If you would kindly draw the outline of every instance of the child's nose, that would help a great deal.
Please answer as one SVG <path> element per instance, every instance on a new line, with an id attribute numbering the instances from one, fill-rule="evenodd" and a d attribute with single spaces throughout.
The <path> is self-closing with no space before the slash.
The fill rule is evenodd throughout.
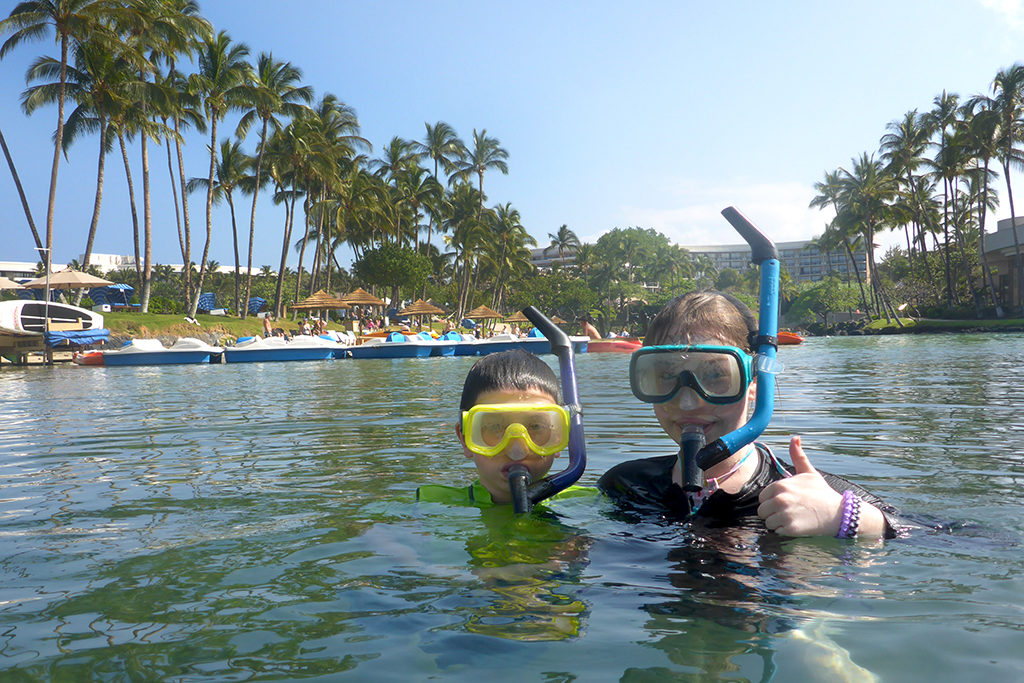
<path id="1" fill-rule="evenodd" d="M 702 400 L 695 390 L 690 387 L 682 387 L 677 393 L 675 399 L 676 403 L 680 410 L 686 411 L 691 410 L 695 410 L 701 406 Z"/>
<path id="2" fill-rule="evenodd" d="M 514 461 L 519 461 L 524 460 L 532 453 L 525 443 L 522 438 L 513 438 L 503 453 L 510 459 Z"/>

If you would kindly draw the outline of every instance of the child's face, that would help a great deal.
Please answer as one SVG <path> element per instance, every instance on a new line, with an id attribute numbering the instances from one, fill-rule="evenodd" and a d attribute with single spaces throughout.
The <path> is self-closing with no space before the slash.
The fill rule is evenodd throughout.
<path id="1" fill-rule="evenodd" d="M 756 383 L 751 381 L 744 399 L 731 404 L 714 404 L 706 402 L 691 388 L 683 387 L 669 401 L 654 404 L 654 412 L 663 429 L 675 442 L 679 444 L 683 428 L 689 425 L 697 425 L 704 431 L 706 442 L 710 443 L 742 426 L 746 421 L 748 403 L 753 400 L 756 394 Z M 675 342 L 681 344 L 702 344 L 731 346 L 731 343 L 718 338 L 697 335 Z"/>
<path id="2" fill-rule="evenodd" d="M 517 462 L 527 467 L 534 482 L 544 477 L 551 468 L 555 456 L 540 456 L 535 453 L 519 438 L 513 439 L 503 451 L 496 455 L 489 457 L 474 453 L 466 447 L 465 436 L 462 432 L 461 425 L 456 425 L 456 433 L 463 447 L 465 457 L 474 461 L 481 483 L 490 493 L 494 502 L 504 504 L 512 502 L 508 482 L 508 469 Z M 541 389 L 511 390 L 492 390 L 481 393 L 477 398 L 476 404 L 510 404 L 517 403 L 530 404 L 545 403 L 556 404 L 555 398 Z"/>

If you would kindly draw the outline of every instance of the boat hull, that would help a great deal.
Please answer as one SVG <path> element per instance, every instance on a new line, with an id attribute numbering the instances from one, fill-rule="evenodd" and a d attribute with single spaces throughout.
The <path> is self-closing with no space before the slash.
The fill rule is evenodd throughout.
<path id="1" fill-rule="evenodd" d="M 316 337 L 303 336 L 287 340 L 277 337 L 267 339 L 257 338 L 247 339 L 233 347 L 224 347 L 224 359 L 226 363 L 255 362 L 278 362 L 324 360 L 333 359 L 342 346 L 334 342 Z"/>
<path id="2" fill-rule="evenodd" d="M 424 358 L 432 355 L 432 346 L 421 344 L 397 342 L 384 342 L 375 344 L 364 344 L 344 349 L 345 354 L 349 357 L 355 359 L 384 359 L 407 358 Z"/>
<path id="3" fill-rule="evenodd" d="M 163 351 L 139 352 L 129 353 L 117 351 L 103 351 L 103 366 L 133 366 L 179 364 L 192 364 L 209 363 L 211 353 L 206 351 L 176 351 L 169 349 Z"/>
<path id="4" fill-rule="evenodd" d="M 45 301 L 27 300 L 10 300 L 0 302 L 0 332 L 19 335 L 42 334 L 47 327 L 51 330 L 97 330 L 103 328 L 103 316 L 90 310 L 66 304 L 51 301 L 48 306 Z"/>
<path id="5" fill-rule="evenodd" d="M 589 340 L 587 353 L 631 353 L 642 347 L 642 344 L 638 341 L 634 341 L 614 339 L 604 339 L 600 340 Z"/>

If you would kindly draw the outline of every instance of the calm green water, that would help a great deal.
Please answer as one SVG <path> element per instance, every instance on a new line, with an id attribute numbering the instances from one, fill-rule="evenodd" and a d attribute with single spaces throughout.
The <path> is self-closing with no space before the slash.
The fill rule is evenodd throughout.
<path id="1" fill-rule="evenodd" d="M 776 418 L 764 439 L 783 453 L 787 434 L 800 433 L 815 465 L 864 484 L 902 509 L 956 524 L 952 532 L 917 531 L 908 538 L 876 544 L 820 539 L 782 540 L 751 525 L 703 538 L 680 526 L 624 521 L 603 501 L 567 501 L 532 517 L 410 502 L 418 483 L 468 483 L 473 471 L 457 447 L 453 431 L 461 382 L 473 358 L 126 368 L 4 368 L 0 385 L 0 680 L 554 680 L 842 680 L 1024 680 L 1024 502 L 1024 371 L 1024 335 L 813 339 L 801 347 L 785 347 Z M 577 358 L 590 457 L 585 484 L 622 459 L 673 452 L 649 410 L 629 395 L 625 356 L 594 354 Z"/>

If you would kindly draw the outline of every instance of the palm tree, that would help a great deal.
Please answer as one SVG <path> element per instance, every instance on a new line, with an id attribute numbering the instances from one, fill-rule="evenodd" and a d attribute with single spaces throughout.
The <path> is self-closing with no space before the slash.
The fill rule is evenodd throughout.
<path id="1" fill-rule="evenodd" d="M 235 264 L 235 274 L 234 311 L 240 311 L 240 264 L 237 229 L 233 197 L 233 192 L 242 183 L 253 163 L 252 158 L 246 155 L 241 147 L 241 143 L 224 138 L 220 146 L 220 153 L 216 171 L 216 185 L 214 189 L 214 203 L 218 205 L 221 199 L 227 200 L 231 216 Z M 189 193 L 202 189 L 207 190 L 208 178 L 192 178 L 186 186 Z"/>
<path id="2" fill-rule="evenodd" d="M 248 54 L 248 47 L 241 43 L 233 44 L 227 33 L 222 30 L 216 37 L 206 40 L 199 51 L 199 70 L 189 78 L 189 90 L 201 96 L 205 114 L 210 124 L 210 163 L 208 177 L 206 212 L 206 237 L 196 293 L 190 304 L 189 317 L 195 317 L 206 269 L 212 235 L 212 210 L 217 157 L 216 138 L 218 123 L 229 111 L 242 108 L 247 99 L 251 99 L 251 67 L 244 61 Z"/>
<path id="3" fill-rule="evenodd" d="M 840 219 L 843 184 L 839 171 L 826 172 L 824 181 L 815 183 L 814 188 L 818 194 L 810 202 L 809 207 L 822 209 L 830 205 L 837 214 L 827 226 L 823 234 L 819 239 L 819 244 L 826 250 L 842 244 L 845 249 L 849 262 L 854 271 L 861 295 L 861 300 L 865 315 L 869 315 L 870 310 L 857 263 L 853 253 L 851 235 L 842 228 Z"/>
<path id="4" fill-rule="evenodd" d="M 123 96 L 131 89 L 130 70 L 124 60 L 95 45 L 76 43 L 74 47 L 74 64 L 67 67 L 65 88 L 66 96 L 78 104 L 66 120 L 63 141 L 64 153 L 80 137 L 91 132 L 99 132 L 99 148 L 96 189 L 94 204 L 83 260 L 83 269 L 89 269 L 102 203 L 106 154 L 110 151 L 112 142 L 108 133 L 108 123 L 112 113 L 129 105 Z M 23 95 L 23 108 L 30 114 L 41 105 L 54 102 L 59 94 L 59 83 L 45 83 L 27 89 Z M 43 80 L 56 77 L 60 70 L 60 62 L 51 58 L 42 58 L 32 65 L 27 75 L 28 81 Z M 76 294 L 75 305 L 79 304 L 85 293 L 81 288 Z"/>
<path id="5" fill-rule="evenodd" d="M 1024 140 L 1024 64 L 1016 64 L 998 72 L 991 86 L 993 92 L 992 109 L 999 114 L 998 143 L 998 158 L 1002 166 L 1007 189 L 1007 195 L 1011 216 L 1011 231 L 1014 237 L 1015 255 L 1016 287 L 1017 297 L 1014 303 L 1024 309 L 1024 263 L 1017 234 L 1017 224 L 1010 175 L 1011 170 L 1024 168 L 1024 150 L 1019 146 Z"/>
<path id="6" fill-rule="evenodd" d="M 548 237 L 552 239 L 549 246 L 544 248 L 544 254 L 547 255 L 550 250 L 557 250 L 560 263 L 564 266 L 564 252 L 571 249 L 575 251 L 580 247 L 580 242 L 576 234 L 563 223 L 556 233 L 548 233 Z"/>
<path id="7" fill-rule="evenodd" d="M 18 192 L 29 227 L 35 241 L 37 249 L 43 248 L 43 244 L 41 240 L 32 217 L 27 199 L 13 160 L 1 130 L 0 130 L 0 143 Z"/>
<path id="8" fill-rule="evenodd" d="M 980 190 L 976 193 L 979 234 L 978 250 L 982 260 L 982 266 L 987 282 L 991 301 L 998 318 L 1002 318 L 1005 314 L 1000 303 L 999 296 L 994 284 L 985 249 L 985 227 L 987 212 L 991 205 L 997 201 L 997 197 L 989 191 L 989 181 L 995 177 L 996 173 L 990 170 L 990 161 L 997 156 L 997 133 L 999 122 L 998 114 L 993 108 L 991 98 L 980 96 L 970 99 L 967 106 L 972 112 L 967 128 L 967 134 L 971 145 L 974 162 L 982 177 Z"/>
<path id="9" fill-rule="evenodd" d="M 156 83 L 160 78 L 149 79 L 158 72 L 157 65 L 160 60 L 167 61 L 172 69 L 178 54 L 190 54 L 201 38 L 208 38 L 210 31 L 209 23 L 198 15 L 198 6 L 194 0 L 131 0 L 127 11 L 117 15 L 117 25 L 122 38 L 122 44 L 138 55 L 148 55 L 148 59 L 137 59 L 137 74 L 139 82 L 145 85 L 144 96 L 138 99 L 136 104 L 142 110 L 139 126 L 143 189 L 143 259 L 140 307 L 143 312 L 147 312 L 151 289 L 152 257 L 152 219 L 148 143 L 150 136 L 157 140 L 168 135 L 165 125 L 158 122 L 164 99 L 170 96 Z"/>
<path id="10" fill-rule="evenodd" d="M 298 86 L 302 72 L 290 63 L 277 61 L 271 53 L 261 53 L 257 60 L 254 76 L 253 108 L 244 114 L 239 123 L 236 132 L 239 137 L 244 137 L 251 125 L 258 119 L 262 125 L 256 155 L 253 198 L 251 208 L 245 296 L 246 305 L 242 312 L 242 317 L 246 318 L 248 311 L 248 301 L 251 295 L 252 263 L 257 199 L 263 184 L 263 163 L 269 129 L 278 130 L 281 125 L 276 115 L 283 114 L 294 117 L 304 109 L 300 102 L 310 103 L 313 95 L 311 86 Z"/>
<path id="11" fill-rule="evenodd" d="M 57 124 L 54 139 L 54 151 L 51 169 L 46 224 L 46 243 L 47 253 L 52 254 L 54 213 L 60 157 L 63 148 L 65 88 L 69 49 L 73 41 L 78 40 L 107 38 L 108 44 L 114 43 L 100 21 L 103 14 L 110 11 L 103 0 L 26 0 L 15 6 L 7 18 L 0 22 L 0 33 L 12 32 L 10 36 L 0 47 L 0 59 L 23 41 L 41 38 L 52 30 L 60 46 L 58 107 Z"/>
<path id="12" fill-rule="evenodd" d="M 454 161 L 459 157 L 459 151 L 463 146 L 453 128 L 445 122 L 439 122 L 433 126 L 425 122 L 426 133 L 423 142 L 414 142 L 415 147 L 421 155 L 431 158 L 434 163 L 434 178 L 440 184 L 439 169 L 443 168 L 447 174 L 454 168 Z M 434 211 L 431 211 L 431 219 L 428 228 L 427 245 L 431 243 L 432 233 L 435 220 Z"/>
<path id="13" fill-rule="evenodd" d="M 495 284 L 491 307 L 498 311 L 501 305 L 506 282 L 505 278 L 511 273 L 524 271 L 523 261 L 529 269 L 531 253 L 527 246 L 536 246 L 536 241 L 521 223 L 520 213 L 509 203 L 496 207 L 494 222 L 491 228 L 492 238 L 487 242 L 489 259 L 496 268 Z"/>
<path id="14" fill-rule="evenodd" d="M 449 182 L 456 179 L 466 182 L 471 175 L 475 174 L 478 179 L 478 192 L 479 196 L 478 211 L 478 220 L 483 211 L 483 202 L 485 196 L 483 192 L 483 177 L 485 172 L 490 169 L 497 169 L 507 176 L 508 172 L 508 166 L 506 162 L 509 156 L 507 150 L 501 147 L 499 139 L 486 136 L 486 129 L 482 129 L 479 133 L 474 128 L 472 149 L 462 148 L 459 159 L 456 163 L 456 172 L 450 177 Z"/>

